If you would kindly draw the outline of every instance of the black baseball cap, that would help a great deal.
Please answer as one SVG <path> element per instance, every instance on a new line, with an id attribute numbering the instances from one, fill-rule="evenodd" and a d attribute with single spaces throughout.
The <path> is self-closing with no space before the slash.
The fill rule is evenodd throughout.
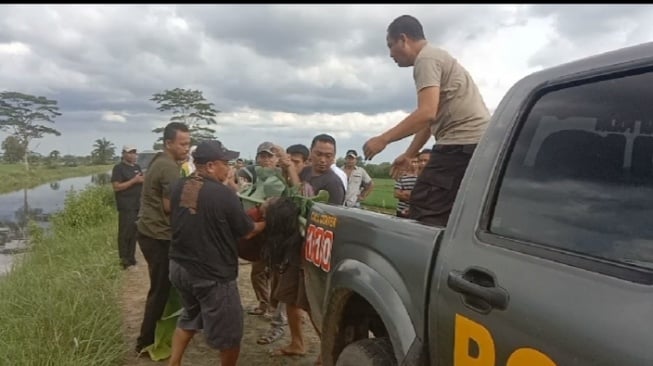
<path id="1" fill-rule="evenodd" d="M 224 146 L 219 140 L 206 140 L 199 143 L 193 154 L 193 159 L 196 164 L 204 164 L 211 161 L 218 161 L 216 160 L 229 161 L 238 158 L 240 154 L 239 152 L 228 150 Z"/>
<path id="2" fill-rule="evenodd" d="M 356 151 L 356 150 L 351 149 L 346 152 L 346 156 L 350 156 L 356 158 L 358 157 L 358 155 Z"/>

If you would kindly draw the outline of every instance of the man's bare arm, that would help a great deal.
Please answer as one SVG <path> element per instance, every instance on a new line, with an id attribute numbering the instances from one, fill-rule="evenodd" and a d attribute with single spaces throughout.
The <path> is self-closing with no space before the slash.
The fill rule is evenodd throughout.
<path id="1" fill-rule="evenodd" d="M 411 143 L 407 149 L 405 153 L 406 156 L 411 157 L 415 156 L 421 151 L 423 147 L 431 137 L 431 131 L 430 127 L 427 127 L 422 130 L 416 133 Z"/>
<path id="2" fill-rule="evenodd" d="M 361 201 L 366 199 L 369 194 L 370 194 L 374 187 L 374 182 L 370 180 L 369 184 L 365 185 L 363 190 L 360 194 L 359 196 Z"/>
<path id="3" fill-rule="evenodd" d="M 295 168 L 291 161 L 289 156 L 281 146 L 275 144 L 275 152 L 278 158 L 283 172 L 286 178 L 288 184 L 292 186 L 299 186 L 301 183 L 298 173 Z"/>
<path id="4" fill-rule="evenodd" d="M 289 185 L 296 187 L 300 186 L 301 182 L 298 173 L 295 168 L 294 165 L 290 164 L 290 165 L 285 166 L 282 168 L 287 178 L 287 181 Z"/>

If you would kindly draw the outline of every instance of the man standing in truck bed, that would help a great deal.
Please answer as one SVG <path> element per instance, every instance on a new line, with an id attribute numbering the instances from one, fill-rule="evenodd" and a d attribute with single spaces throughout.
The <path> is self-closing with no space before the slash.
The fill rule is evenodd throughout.
<path id="1" fill-rule="evenodd" d="M 417 154 L 432 135 L 438 143 L 433 147 L 430 160 L 422 173 L 417 180 L 410 199 L 410 217 L 430 225 L 446 226 L 459 187 L 473 152 L 484 132 L 490 118 L 490 114 L 476 85 L 467 70 L 445 50 L 431 46 L 425 38 L 422 26 L 415 17 L 404 15 L 397 18 L 388 26 L 386 39 L 390 54 L 399 67 L 413 67 L 413 76 L 417 91 L 418 107 L 402 121 L 382 134 L 371 138 L 364 145 L 365 159 L 370 159 L 383 150 L 389 144 L 414 134 L 413 140 L 407 150 L 393 161 L 393 175 L 409 164 L 409 159 Z"/>

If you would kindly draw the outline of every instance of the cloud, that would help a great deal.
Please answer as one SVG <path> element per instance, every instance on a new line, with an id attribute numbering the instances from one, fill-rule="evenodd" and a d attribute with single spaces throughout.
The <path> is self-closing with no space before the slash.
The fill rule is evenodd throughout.
<path id="1" fill-rule="evenodd" d="M 114 112 L 104 112 L 102 116 L 102 120 L 104 121 L 111 122 L 124 123 L 128 120 L 123 116 Z"/>
<path id="2" fill-rule="evenodd" d="M 7 56 L 20 56 L 29 54 L 31 50 L 30 50 L 29 46 L 23 43 L 19 42 L 12 42 L 8 43 L 0 43 L 0 54 Z"/>
<path id="3" fill-rule="evenodd" d="M 220 129 L 233 128 L 247 128 L 265 130 L 272 129 L 280 133 L 295 131 L 303 131 L 310 134 L 311 131 L 317 131 L 313 134 L 318 134 L 322 130 L 338 136 L 349 136 L 355 133 L 379 133 L 391 127 L 395 122 L 404 118 L 408 113 L 399 111 L 369 115 L 358 113 L 344 113 L 339 115 L 320 113 L 302 115 L 285 112 L 273 112 L 246 108 L 240 110 L 219 115 Z"/>
<path id="4" fill-rule="evenodd" d="M 266 139 L 309 143 L 312 136 L 320 132 L 332 132 L 345 143 L 359 149 L 366 139 L 394 125 L 417 106 L 411 68 L 399 68 L 390 60 L 385 40 L 387 24 L 401 14 L 414 14 L 421 20 L 429 42 L 447 49 L 473 75 L 490 110 L 494 109 L 511 85 L 534 70 L 652 38 L 650 7 L 624 6 L 426 5 L 120 5 L 45 6 L 11 5 L 0 8 L 0 85 L 5 89 L 46 96 L 57 101 L 63 115 L 55 121 L 63 136 L 44 138 L 39 147 L 48 151 L 68 144 L 74 153 L 84 154 L 94 139 L 105 137 L 117 144 L 134 143 L 148 149 L 156 138 L 151 129 L 165 124 L 171 115 L 157 111 L 151 96 L 166 89 L 181 88 L 199 89 L 218 110 L 218 135 L 228 144 L 253 152 L 257 143 Z M 377 159 L 391 160 L 411 141 L 405 140 L 389 146 Z M 87 144 L 69 142 L 89 139 Z"/>
<path id="5" fill-rule="evenodd" d="M 569 5 L 565 6 L 543 5 L 530 6 L 526 12 L 527 16 L 548 20 L 552 28 L 548 41 L 542 45 L 540 50 L 529 59 L 529 65 L 547 67 L 595 54 L 604 52 L 649 41 L 653 33 L 653 27 L 649 20 L 653 15 L 653 7 L 646 5 L 620 4 L 621 5 L 595 4 L 591 5 Z"/>

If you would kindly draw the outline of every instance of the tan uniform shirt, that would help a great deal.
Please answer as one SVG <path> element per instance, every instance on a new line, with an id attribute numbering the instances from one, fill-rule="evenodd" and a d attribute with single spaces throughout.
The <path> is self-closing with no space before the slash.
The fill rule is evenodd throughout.
<path id="1" fill-rule="evenodd" d="M 436 86 L 440 88 L 440 98 L 437 112 L 430 124 L 432 133 L 436 140 L 437 144 L 449 145 L 456 144 L 477 144 L 484 133 L 490 118 L 490 115 L 478 88 L 467 70 L 445 50 L 427 44 L 419 53 L 414 64 L 413 75 L 417 91 L 418 92 L 424 88 Z"/>

